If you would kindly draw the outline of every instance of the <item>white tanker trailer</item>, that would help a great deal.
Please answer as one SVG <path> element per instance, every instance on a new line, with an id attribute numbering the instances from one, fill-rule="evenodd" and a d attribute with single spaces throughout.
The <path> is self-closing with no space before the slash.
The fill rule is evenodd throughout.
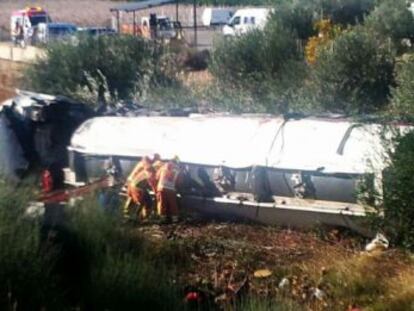
<path id="1" fill-rule="evenodd" d="M 195 115 L 189 117 L 97 117 L 84 122 L 74 134 L 69 147 L 69 157 L 68 182 L 74 184 L 90 183 L 102 177 L 109 163 L 115 165 L 117 172 L 124 177 L 128 175 L 139 158 L 157 153 L 164 159 L 170 159 L 177 155 L 191 180 L 187 188 L 181 189 L 181 203 L 183 208 L 207 215 L 237 219 L 245 219 L 268 224 L 305 227 L 321 224 L 347 227 L 364 233 L 364 227 L 361 223 L 367 209 L 358 203 L 358 191 L 361 180 L 371 179 L 378 192 L 382 190 L 382 174 L 387 162 L 381 138 L 385 126 L 378 124 L 365 124 L 339 118 L 318 118 L 286 119 L 282 117 Z M 233 180 L 231 187 L 224 192 L 218 187 L 212 190 L 215 184 L 212 176 L 218 172 L 226 172 L 226 177 Z M 395 129 L 406 131 L 408 127 L 396 126 Z"/>

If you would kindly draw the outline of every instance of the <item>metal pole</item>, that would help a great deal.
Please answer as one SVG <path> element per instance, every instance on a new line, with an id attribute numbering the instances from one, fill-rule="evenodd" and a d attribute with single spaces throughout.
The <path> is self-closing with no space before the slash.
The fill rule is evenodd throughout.
<path id="1" fill-rule="evenodd" d="M 120 14 L 119 10 L 116 11 L 117 19 L 117 31 L 119 35 L 120 32 Z"/>
<path id="2" fill-rule="evenodd" d="M 133 35 L 135 36 L 137 35 L 136 30 L 136 13 L 137 12 L 133 11 Z"/>
<path id="3" fill-rule="evenodd" d="M 197 15 L 196 0 L 193 0 L 193 15 L 194 31 L 194 46 L 196 46 L 198 45 L 197 30 Z"/>
<path id="4" fill-rule="evenodd" d="M 180 21 L 179 20 L 179 0 L 176 0 L 176 22 Z"/>

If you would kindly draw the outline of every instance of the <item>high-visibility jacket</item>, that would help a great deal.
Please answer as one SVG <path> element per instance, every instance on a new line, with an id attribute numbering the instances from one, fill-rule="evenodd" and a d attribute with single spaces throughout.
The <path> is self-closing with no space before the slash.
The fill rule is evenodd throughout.
<path id="1" fill-rule="evenodd" d="M 147 160 L 143 159 L 142 160 L 138 162 L 132 171 L 129 175 L 127 179 L 128 183 L 129 182 L 136 178 L 136 177 L 145 167 L 148 162 Z"/>
<path id="2" fill-rule="evenodd" d="M 160 160 L 156 160 L 152 165 L 155 171 L 156 172 L 158 173 L 160 169 L 164 166 L 165 163 L 164 162 Z"/>
<path id="3" fill-rule="evenodd" d="M 139 186 L 142 182 L 147 181 L 150 187 L 154 190 L 156 188 L 155 173 L 154 169 L 151 167 L 145 167 L 132 177 L 132 179 L 128 183 L 135 187 Z"/>
<path id="4" fill-rule="evenodd" d="M 177 165 L 173 163 L 169 162 L 163 166 L 162 167 L 159 171 L 157 175 L 158 175 L 158 178 L 157 191 L 161 191 L 165 189 L 176 191 L 176 183 L 179 176 L 179 169 Z"/>

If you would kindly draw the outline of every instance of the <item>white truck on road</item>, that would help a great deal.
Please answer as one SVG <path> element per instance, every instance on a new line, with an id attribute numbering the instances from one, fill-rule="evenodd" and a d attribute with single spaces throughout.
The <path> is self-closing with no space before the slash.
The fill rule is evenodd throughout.
<path id="1" fill-rule="evenodd" d="M 272 9 L 268 8 L 248 8 L 237 10 L 233 16 L 229 21 L 228 24 L 223 27 L 223 36 L 234 36 L 244 34 L 252 30 L 257 29 L 263 29 L 265 26 L 269 17 L 273 11 Z"/>

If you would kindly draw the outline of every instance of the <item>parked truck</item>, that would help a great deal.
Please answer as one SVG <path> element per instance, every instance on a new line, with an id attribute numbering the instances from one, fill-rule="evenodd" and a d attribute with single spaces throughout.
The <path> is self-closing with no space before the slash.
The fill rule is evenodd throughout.
<path id="1" fill-rule="evenodd" d="M 169 39 L 176 38 L 181 32 L 181 25 L 177 22 L 172 21 L 169 17 L 154 14 L 150 14 L 150 16 L 146 16 L 141 18 L 141 23 L 135 25 L 127 24 L 123 24 L 121 28 L 121 33 L 134 35 L 141 36 L 146 38 L 159 39 Z"/>
<path id="2" fill-rule="evenodd" d="M 232 36 L 241 35 L 255 29 L 263 29 L 265 26 L 269 17 L 272 12 L 272 9 L 266 8 L 249 8 L 237 10 L 233 16 L 229 21 L 223 28 L 223 36 Z"/>
<path id="3" fill-rule="evenodd" d="M 212 26 L 216 26 L 223 25 L 227 24 L 234 14 L 236 10 L 232 8 L 207 8 L 203 10 L 202 19 L 203 25 L 207 27 Z"/>
<path id="4" fill-rule="evenodd" d="M 29 41 L 35 36 L 36 28 L 40 23 L 50 23 L 51 19 L 47 12 L 43 8 L 39 7 L 27 7 L 27 8 L 13 12 L 10 19 L 11 27 L 11 39 L 14 44 L 25 45 Z"/>

